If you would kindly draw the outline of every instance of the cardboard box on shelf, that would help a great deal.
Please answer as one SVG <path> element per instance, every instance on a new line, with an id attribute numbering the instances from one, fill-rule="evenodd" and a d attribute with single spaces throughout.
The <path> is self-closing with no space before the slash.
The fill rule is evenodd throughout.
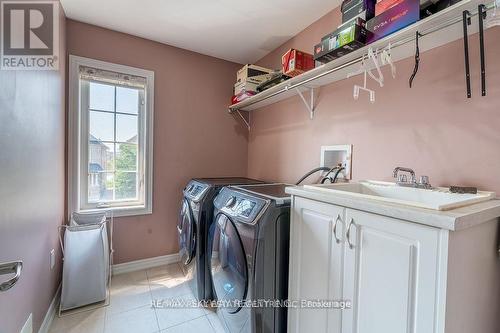
<path id="1" fill-rule="evenodd" d="M 341 6 L 342 18 L 342 22 L 346 23 L 354 19 L 359 17 L 366 21 L 374 17 L 375 13 L 375 6 L 376 0 L 344 0 Z"/>
<path id="2" fill-rule="evenodd" d="M 418 21 L 420 18 L 420 0 L 403 0 L 379 15 L 374 17 L 366 23 L 366 29 L 372 33 L 368 37 L 367 43 L 370 43 L 382 38 Z"/>
<path id="3" fill-rule="evenodd" d="M 248 79 L 248 78 L 267 74 L 274 72 L 273 70 L 258 66 L 257 65 L 247 64 L 237 72 L 237 82 L 242 82 Z"/>
<path id="4" fill-rule="evenodd" d="M 402 2 L 404 0 L 378 0 L 375 6 L 375 15 L 379 15 L 386 11 L 387 10 Z"/>
<path id="5" fill-rule="evenodd" d="M 366 41 L 369 33 L 366 28 L 354 21 L 350 24 L 346 25 L 323 38 L 321 43 L 315 46 L 314 51 L 314 59 L 322 63 L 326 63 L 340 57 L 366 45 Z"/>
<path id="6" fill-rule="evenodd" d="M 243 81 L 245 82 L 236 83 L 234 86 L 234 95 L 237 95 L 244 91 L 251 92 L 257 92 L 257 87 L 260 83 L 251 82 L 247 81 Z"/>
<path id="7" fill-rule="evenodd" d="M 292 77 L 299 75 L 310 70 L 314 68 L 314 64 L 313 55 L 308 53 L 303 52 L 295 49 L 289 49 L 282 57 L 282 72 L 286 75 Z"/>

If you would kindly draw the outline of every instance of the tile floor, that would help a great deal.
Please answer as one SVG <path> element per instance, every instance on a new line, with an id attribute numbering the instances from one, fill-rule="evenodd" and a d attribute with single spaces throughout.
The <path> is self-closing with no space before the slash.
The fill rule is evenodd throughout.
<path id="1" fill-rule="evenodd" d="M 203 333 L 223 333 L 224 329 L 214 311 L 206 308 L 152 308 L 152 301 L 175 298 L 188 300 L 195 299 L 180 268 L 177 264 L 165 266 L 129 273 L 114 276 L 112 280 L 111 295 L 111 301 L 109 306 L 83 312 L 55 318 L 50 329 L 50 333 L 170 333 L 179 332 L 186 333 L 190 332 Z"/>

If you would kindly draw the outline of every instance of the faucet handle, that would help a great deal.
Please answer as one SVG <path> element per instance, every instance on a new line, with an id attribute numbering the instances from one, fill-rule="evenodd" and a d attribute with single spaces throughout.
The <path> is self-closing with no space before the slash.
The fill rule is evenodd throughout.
<path id="1" fill-rule="evenodd" d="M 405 174 L 399 174 L 397 178 L 397 182 L 400 183 L 407 183 L 407 175 Z"/>
<path id="2" fill-rule="evenodd" d="M 429 178 L 428 176 L 422 175 L 421 177 L 420 175 L 419 184 L 424 185 L 428 185 L 429 183 Z"/>

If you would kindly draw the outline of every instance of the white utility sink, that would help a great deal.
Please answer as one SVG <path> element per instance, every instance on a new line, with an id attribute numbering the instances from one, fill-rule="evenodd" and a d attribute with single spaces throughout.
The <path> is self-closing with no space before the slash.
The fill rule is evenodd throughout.
<path id="1" fill-rule="evenodd" d="M 330 193 L 333 195 L 341 195 L 374 200 L 411 206 L 436 210 L 448 210 L 488 200 L 494 199 L 497 195 L 493 192 L 488 192 L 480 191 L 476 194 L 463 194 L 451 193 L 448 188 L 421 189 L 417 188 L 399 186 L 394 183 L 375 181 L 361 181 L 359 182 L 330 184 L 312 185 L 305 185 L 304 188 Z"/>

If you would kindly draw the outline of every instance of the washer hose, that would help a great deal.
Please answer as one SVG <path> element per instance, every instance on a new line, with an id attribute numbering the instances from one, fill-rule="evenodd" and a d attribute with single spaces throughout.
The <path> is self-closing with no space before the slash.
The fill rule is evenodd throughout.
<path id="1" fill-rule="evenodd" d="M 306 179 L 315 173 L 321 171 L 325 171 L 329 172 L 326 174 L 328 174 L 336 168 L 336 165 L 334 168 L 322 167 L 320 167 L 313 169 L 300 178 L 300 180 L 296 182 L 295 186 L 296 185 L 299 185 Z"/>

